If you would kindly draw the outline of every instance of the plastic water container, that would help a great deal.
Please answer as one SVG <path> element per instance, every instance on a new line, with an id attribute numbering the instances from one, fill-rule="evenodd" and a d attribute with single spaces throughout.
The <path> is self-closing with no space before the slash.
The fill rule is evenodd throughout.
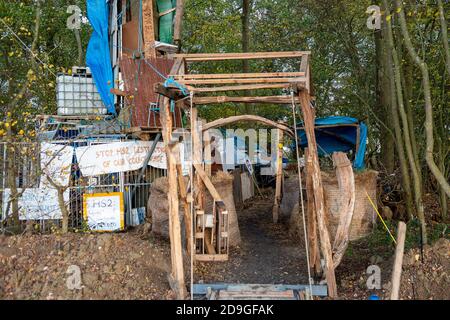
<path id="1" fill-rule="evenodd" d="M 104 105 L 98 92 L 91 74 L 88 72 L 83 73 L 79 73 L 71 75 L 63 74 L 57 74 L 57 115 L 103 115 L 107 114 L 107 110 Z"/>

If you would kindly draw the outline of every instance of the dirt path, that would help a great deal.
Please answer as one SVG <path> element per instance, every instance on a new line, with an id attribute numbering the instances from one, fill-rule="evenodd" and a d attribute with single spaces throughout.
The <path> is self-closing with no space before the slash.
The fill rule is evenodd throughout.
<path id="1" fill-rule="evenodd" d="M 228 262 L 198 263 L 195 269 L 195 282 L 203 281 L 205 283 L 221 282 L 226 283 L 271 284 L 307 284 L 307 273 L 305 253 L 304 248 L 295 240 L 290 237 L 288 222 L 284 219 L 278 224 L 272 223 L 272 208 L 273 200 L 271 197 L 267 199 L 257 198 L 248 201 L 247 207 L 238 211 L 238 219 L 242 240 L 241 247 L 230 250 L 230 258 Z"/>

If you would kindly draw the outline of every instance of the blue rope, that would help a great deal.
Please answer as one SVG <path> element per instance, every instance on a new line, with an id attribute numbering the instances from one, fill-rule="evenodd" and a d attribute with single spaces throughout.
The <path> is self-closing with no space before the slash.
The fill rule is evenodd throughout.
<path id="1" fill-rule="evenodd" d="M 189 90 L 184 86 L 176 81 L 175 81 L 173 77 L 168 77 L 170 78 L 166 78 L 166 80 L 163 85 L 167 88 L 168 87 L 171 85 L 173 85 L 179 89 L 184 96 L 190 95 L 189 94 Z"/>

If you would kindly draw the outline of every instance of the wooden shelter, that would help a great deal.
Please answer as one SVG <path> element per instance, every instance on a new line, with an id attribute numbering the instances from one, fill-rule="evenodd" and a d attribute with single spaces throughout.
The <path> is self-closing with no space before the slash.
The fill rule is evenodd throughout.
<path id="1" fill-rule="evenodd" d="M 192 221 L 185 224 L 188 248 L 194 260 L 209 261 L 218 261 L 228 259 L 228 224 L 227 209 L 221 197 L 212 184 L 207 163 L 208 152 L 204 152 L 208 146 L 202 146 L 202 132 L 207 129 L 241 121 L 257 121 L 277 128 L 282 132 L 293 135 L 295 130 L 283 124 L 274 122 L 261 117 L 248 115 L 227 118 L 204 124 L 198 118 L 197 105 L 231 102 L 242 103 L 299 104 L 303 117 L 305 130 L 308 142 L 307 165 L 311 186 L 308 190 L 308 199 L 314 199 L 312 210 L 308 210 L 308 226 L 309 250 L 314 257 L 319 257 L 321 253 L 325 261 L 324 269 L 330 297 L 335 297 L 337 293 L 330 236 L 325 223 L 325 214 L 324 197 L 314 128 L 315 112 L 312 102 L 314 95 L 311 82 L 310 51 L 282 52 L 232 53 L 202 54 L 179 54 L 169 55 L 175 60 L 169 76 L 177 82 L 166 87 L 162 82 L 155 85 L 155 90 L 159 95 L 162 130 L 168 165 L 169 193 L 168 191 L 172 267 L 171 278 L 171 285 L 177 293 L 178 298 L 184 298 L 186 294 L 184 278 L 181 231 L 178 211 L 180 199 L 185 210 L 185 221 Z M 299 70 L 295 72 L 274 72 L 217 74 L 189 74 L 189 64 L 195 62 L 204 62 L 230 60 L 253 60 L 256 59 L 296 59 L 299 63 Z M 190 122 L 193 159 L 190 187 L 186 186 L 182 175 L 179 157 L 179 137 L 173 134 L 173 122 L 170 112 L 171 99 L 179 107 L 185 109 L 190 116 Z M 232 96 L 232 92 L 264 92 L 269 89 L 285 89 L 290 91 L 293 95 Z M 273 213 L 275 222 L 281 195 L 281 172 L 278 171 L 276 194 Z M 213 212 L 205 212 L 205 195 L 206 191 L 214 198 Z M 180 84 L 190 92 L 187 96 L 180 88 Z M 207 222 L 207 214 L 213 219 L 212 225 Z M 318 268 L 316 258 L 312 268 Z"/>

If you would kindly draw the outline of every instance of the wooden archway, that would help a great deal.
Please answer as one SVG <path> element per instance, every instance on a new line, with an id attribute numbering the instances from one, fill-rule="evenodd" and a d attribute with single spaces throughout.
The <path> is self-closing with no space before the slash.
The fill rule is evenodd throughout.
<path id="1" fill-rule="evenodd" d="M 207 131 L 207 130 L 220 127 L 234 123 L 241 122 L 258 122 L 281 130 L 285 132 L 294 138 L 294 133 L 292 129 L 285 125 L 260 116 L 252 115 L 241 115 L 239 116 L 233 116 L 226 118 L 216 120 L 205 124 L 202 128 L 203 131 Z"/>

